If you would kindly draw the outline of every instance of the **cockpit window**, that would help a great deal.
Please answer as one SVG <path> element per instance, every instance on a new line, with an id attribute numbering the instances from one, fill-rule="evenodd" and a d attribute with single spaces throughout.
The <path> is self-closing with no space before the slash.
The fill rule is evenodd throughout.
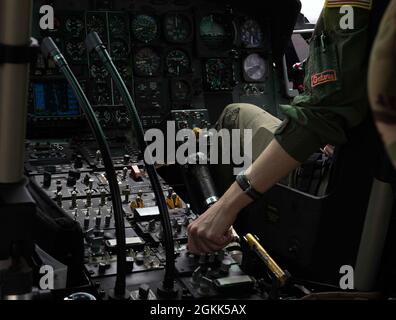
<path id="1" fill-rule="evenodd" d="M 310 23 L 316 23 L 324 4 L 325 0 L 300 0 L 302 4 L 301 14 L 302 13 L 307 18 Z"/>

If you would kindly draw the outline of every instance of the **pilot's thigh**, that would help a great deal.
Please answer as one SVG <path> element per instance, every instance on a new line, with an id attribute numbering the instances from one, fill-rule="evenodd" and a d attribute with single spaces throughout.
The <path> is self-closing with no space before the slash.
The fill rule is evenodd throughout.
<path id="1" fill-rule="evenodd" d="M 216 125 L 216 129 L 219 130 L 224 128 L 229 130 L 234 129 L 241 129 L 241 145 L 243 148 L 244 142 L 244 129 L 248 129 L 252 130 L 252 156 L 254 161 L 270 143 L 274 137 L 274 133 L 281 123 L 281 120 L 280 120 L 264 110 L 252 104 L 240 103 L 237 103 L 226 106 Z"/>
<path id="2" fill-rule="evenodd" d="M 281 121 L 267 112 L 254 105 L 250 104 L 236 103 L 226 107 L 215 126 L 216 130 L 226 129 L 230 130 L 235 129 L 241 129 L 241 140 L 240 147 L 243 148 L 243 129 L 252 129 L 252 157 L 254 161 L 269 144 L 272 140 L 274 136 L 274 132 L 281 123 Z M 219 192 L 222 195 L 235 180 L 233 165 L 227 164 L 220 164 L 210 166 L 215 176 L 215 182 Z M 222 144 L 219 144 L 219 160 L 221 158 L 222 149 L 220 151 Z"/>

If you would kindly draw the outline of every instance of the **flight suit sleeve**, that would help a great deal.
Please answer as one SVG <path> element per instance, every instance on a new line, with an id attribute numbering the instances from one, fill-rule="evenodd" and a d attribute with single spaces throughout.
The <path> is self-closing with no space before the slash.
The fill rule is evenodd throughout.
<path id="1" fill-rule="evenodd" d="M 327 144 L 338 145 L 345 143 L 347 139 L 346 130 L 357 125 L 364 119 L 368 109 L 367 86 L 367 72 L 369 37 L 369 21 L 372 2 L 368 0 L 355 0 L 348 11 L 341 10 L 342 5 L 336 0 L 327 0 L 323 9 L 310 44 L 310 53 L 306 66 L 306 71 L 304 83 L 304 93 L 296 97 L 290 105 L 280 105 L 281 111 L 285 116 L 285 120 L 275 133 L 275 138 L 285 151 L 299 162 L 303 162 L 313 153 Z"/>
<path id="2" fill-rule="evenodd" d="M 396 64 L 395 60 L 396 54 L 396 0 L 393 0 L 389 5 L 381 23 L 373 48 L 370 60 L 369 75 L 369 95 L 375 121 L 383 139 L 389 155 L 394 165 L 396 166 L 396 92 L 395 88 L 396 82 Z"/>

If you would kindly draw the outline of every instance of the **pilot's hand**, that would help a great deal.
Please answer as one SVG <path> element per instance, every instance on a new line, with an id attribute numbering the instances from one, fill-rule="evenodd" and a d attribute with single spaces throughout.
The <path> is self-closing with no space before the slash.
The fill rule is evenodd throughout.
<path id="1" fill-rule="evenodd" d="M 334 155 L 335 147 L 331 145 L 327 144 L 329 145 L 327 145 L 323 148 L 321 150 L 325 155 L 329 157 L 333 157 Z"/>
<path id="2" fill-rule="evenodd" d="M 231 227 L 236 219 L 238 212 L 232 212 L 236 210 L 228 209 L 221 199 L 211 207 L 195 221 L 188 226 L 188 249 L 191 253 L 198 254 L 203 254 L 221 250 L 233 240 L 233 236 L 231 231 Z"/>

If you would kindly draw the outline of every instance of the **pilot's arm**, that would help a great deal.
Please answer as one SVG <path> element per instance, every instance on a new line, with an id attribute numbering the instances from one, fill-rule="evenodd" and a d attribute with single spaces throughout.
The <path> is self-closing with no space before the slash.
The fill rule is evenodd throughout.
<path id="1" fill-rule="evenodd" d="M 305 80 L 305 92 L 294 99 L 291 105 L 281 106 L 286 119 L 275 133 L 275 138 L 246 172 L 252 186 L 261 193 L 265 192 L 281 179 L 296 168 L 313 153 L 326 144 L 339 145 L 346 142 L 346 129 L 356 126 L 363 120 L 368 109 L 366 82 L 367 75 L 368 29 L 371 6 L 370 0 L 355 0 L 348 20 L 345 13 L 340 14 L 341 6 L 337 0 L 327 0 L 315 30 L 310 46 L 310 54 L 307 64 Z M 253 201 L 235 182 L 216 204 L 209 209 L 189 226 L 189 250 L 195 253 L 204 253 L 219 250 L 231 241 L 230 228 L 241 210 Z"/>

